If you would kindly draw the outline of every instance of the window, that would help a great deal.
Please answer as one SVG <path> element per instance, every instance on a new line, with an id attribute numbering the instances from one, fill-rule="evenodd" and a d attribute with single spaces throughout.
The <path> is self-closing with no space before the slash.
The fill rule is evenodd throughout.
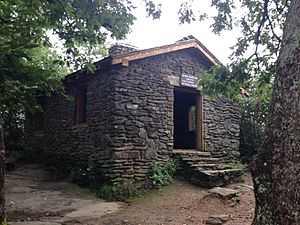
<path id="1" fill-rule="evenodd" d="M 76 94 L 75 97 L 74 115 L 74 124 L 81 124 L 86 122 L 86 97 L 87 93 L 86 89 L 79 89 Z"/>
<path id="2" fill-rule="evenodd" d="M 36 125 L 35 128 L 36 131 L 40 131 L 43 130 L 44 124 L 44 112 L 42 111 L 40 112 L 36 112 L 35 115 L 36 124 L 34 125 Z"/>
<path id="3" fill-rule="evenodd" d="M 35 125 L 35 131 L 42 131 L 44 127 L 44 102 L 39 98 L 38 97 L 37 101 L 40 106 L 40 111 L 38 111 L 34 113 Z"/>
<path id="4" fill-rule="evenodd" d="M 195 131 L 196 125 L 196 108 L 195 106 L 191 106 L 189 109 L 188 116 L 188 131 Z"/>

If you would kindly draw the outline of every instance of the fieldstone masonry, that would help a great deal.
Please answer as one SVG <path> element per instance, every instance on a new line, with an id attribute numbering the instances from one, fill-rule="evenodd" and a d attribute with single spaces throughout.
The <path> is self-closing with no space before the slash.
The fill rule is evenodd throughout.
<path id="1" fill-rule="evenodd" d="M 73 167 L 95 167 L 104 178 L 116 182 L 126 179 L 133 179 L 137 181 L 145 179 L 148 169 L 149 163 L 154 160 L 167 160 L 173 151 L 173 115 L 174 87 L 169 77 L 179 78 L 182 73 L 196 75 L 211 66 L 208 60 L 194 49 L 186 49 L 168 53 L 129 62 L 129 66 L 102 64 L 95 74 L 78 73 L 68 76 L 65 81 L 67 93 L 73 95 L 77 89 L 84 87 L 87 89 L 86 114 L 86 124 L 74 125 L 74 103 L 61 96 L 54 95 L 53 97 L 44 99 L 44 123 L 43 130 L 35 131 L 35 120 L 34 115 L 27 114 L 26 133 L 27 148 L 38 155 L 54 161 L 61 160 L 64 164 Z M 205 100 L 204 105 L 205 121 L 205 144 L 206 150 L 227 160 L 234 160 L 238 159 L 239 131 L 239 119 L 238 106 L 222 97 L 213 101 Z"/>
<path id="2" fill-rule="evenodd" d="M 138 49 L 133 46 L 121 44 L 118 44 L 118 43 L 113 45 L 109 48 L 109 54 L 110 56 L 114 56 L 126 53 L 132 52 Z"/>
<path id="3" fill-rule="evenodd" d="M 238 104 L 232 101 L 227 99 L 223 96 L 221 96 L 214 100 L 204 99 L 204 127 L 205 150 L 211 152 L 212 156 L 221 158 L 225 162 L 233 162 L 238 160 L 240 156 L 239 149 L 239 140 L 240 130 L 239 126 L 240 122 L 240 117 Z"/>

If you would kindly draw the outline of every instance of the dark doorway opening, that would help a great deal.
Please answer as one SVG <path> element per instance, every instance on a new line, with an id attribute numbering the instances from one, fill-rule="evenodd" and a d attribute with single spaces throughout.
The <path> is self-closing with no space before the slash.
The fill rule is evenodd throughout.
<path id="1" fill-rule="evenodd" d="M 173 149 L 196 149 L 196 100 L 197 92 L 188 91 L 185 89 L 181 89 L 177 88 L 179 89 L 174 89 L 174 145 Z"/>

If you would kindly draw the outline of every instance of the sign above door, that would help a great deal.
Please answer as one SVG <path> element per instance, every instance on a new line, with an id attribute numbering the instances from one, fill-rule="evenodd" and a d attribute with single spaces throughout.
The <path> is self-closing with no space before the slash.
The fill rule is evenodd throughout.
<path id="1" fill-rule="evenodd" d="M 183 86 L 193 88 L 197 88 L 197 77 L 193 75 L 183 74 L 181 74 L 180 82 L 181 86 Z"/>

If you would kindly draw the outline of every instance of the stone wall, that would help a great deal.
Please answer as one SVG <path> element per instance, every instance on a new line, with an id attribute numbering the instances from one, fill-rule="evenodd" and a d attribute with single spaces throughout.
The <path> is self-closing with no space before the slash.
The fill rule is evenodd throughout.
<path id="1" fill-rule="evenodd" d="M 113 157 L 116 163 L 113 169 L 118 175 L 119 179 L 131 177 L 137 180 L 144 178 L 148 168 L 149 163 L 153 160 L 167 160 L 173 149 L 173 115 L 174 87 L 170 81 L 170 77 L 179 78 L 182 73 L 186 73 L 195 75 L 205 68 L 199 61 L 193 50 L 185 50 L 130 62 L 127 73 L 116 76 L 115 90 L 114 97 L 115 109 L 113 112 L 115 118 L 114 123 L 115 127 L 114 136 L 118 145 L 113 150 Z M 131 168 L 131 170 L 125 170 L 123 168 Z"/>
<path id="2" fill-rule="evenodd" d="M 91 75 L 88 80 L 82 77 L 72 79 L 71 84 L 67 84 L 66 90 L 69 95 L 73 95 L 78 88 L 87 87 L 86 122 L 85 124 L 74 125 L 74 103 L 62 96 L 54 95 L 53 97 L 44 99 L 44 125 L 42 131 L 35 131 L 34 126 L 35 120 L 33 115 L 28 114 L 26 128 L 26 140 L 27 148 L 34 153 L 52 163 L 58 163 L 64 165 L 65 168 L 69 167 L 81 167 L 85 168 L 89 166 L 101 165 L 111 159 L 112 150 L 114 147 L 114 140 L 112 136 L 113 126 L 114 119 L 111 112 L 114 106 L 113 98 L 114 82 L 114 75 L 124 72 L 123 70 L 112 70 L 103 71 L 99 71 L 95 74 Z M 105 176 L 110 176 L 109 172 L 105 171 Z"/>
<path id="3" fill-rule="evenodd" d="M 205 146 L 205 150 L 211 152 L 213 156 L 221 158 L 224 162 L 230 162 L 239 160 L 240 155 L 239 150 L 239 131 L 240 117 L 238 104 L 225 98 L 221 96 L 214 100 L 204 99 L 204 130 Z"/>
<path id="4" fill-rule="evenodd" d="M 144 180 L 148 169 L 149 163 L 154 160 L 167 160 L 173 149 L 173 116 L 174 84 L 177 86 L 182 73 L 196 75 L 209 67 L 209 62 L 195 50 L 190 49 L 174 52 L 130 62 L 129 67 L 123 67 L 119 65 L 99 70 L 94 75 L 73 76 L 71 80 L 67 85 L 67 93 L 73 95 L 78 87 L 86 85 L 87 91 L 86 124 L 73 125 L 74 104 L 61 96 L 55 96 L 45 99 L 44 106 L 44 130 L 38 132 L 34 130 L 34 118 L 29 114 L 27 118 L 26 132 L 27 148 L 41 156 L 46 157 L 48 161 L 60 162 L 65 165 L 84 167 L 95 167 L 105 178 L 115 182 L 126 179 Z M 221 99 L 214 101 L 205 101 L 205 142 L 207 149 L 221 156 L 235 157 L 238 149 L 238 117 L 237 108 L 225 99 Z"/>

